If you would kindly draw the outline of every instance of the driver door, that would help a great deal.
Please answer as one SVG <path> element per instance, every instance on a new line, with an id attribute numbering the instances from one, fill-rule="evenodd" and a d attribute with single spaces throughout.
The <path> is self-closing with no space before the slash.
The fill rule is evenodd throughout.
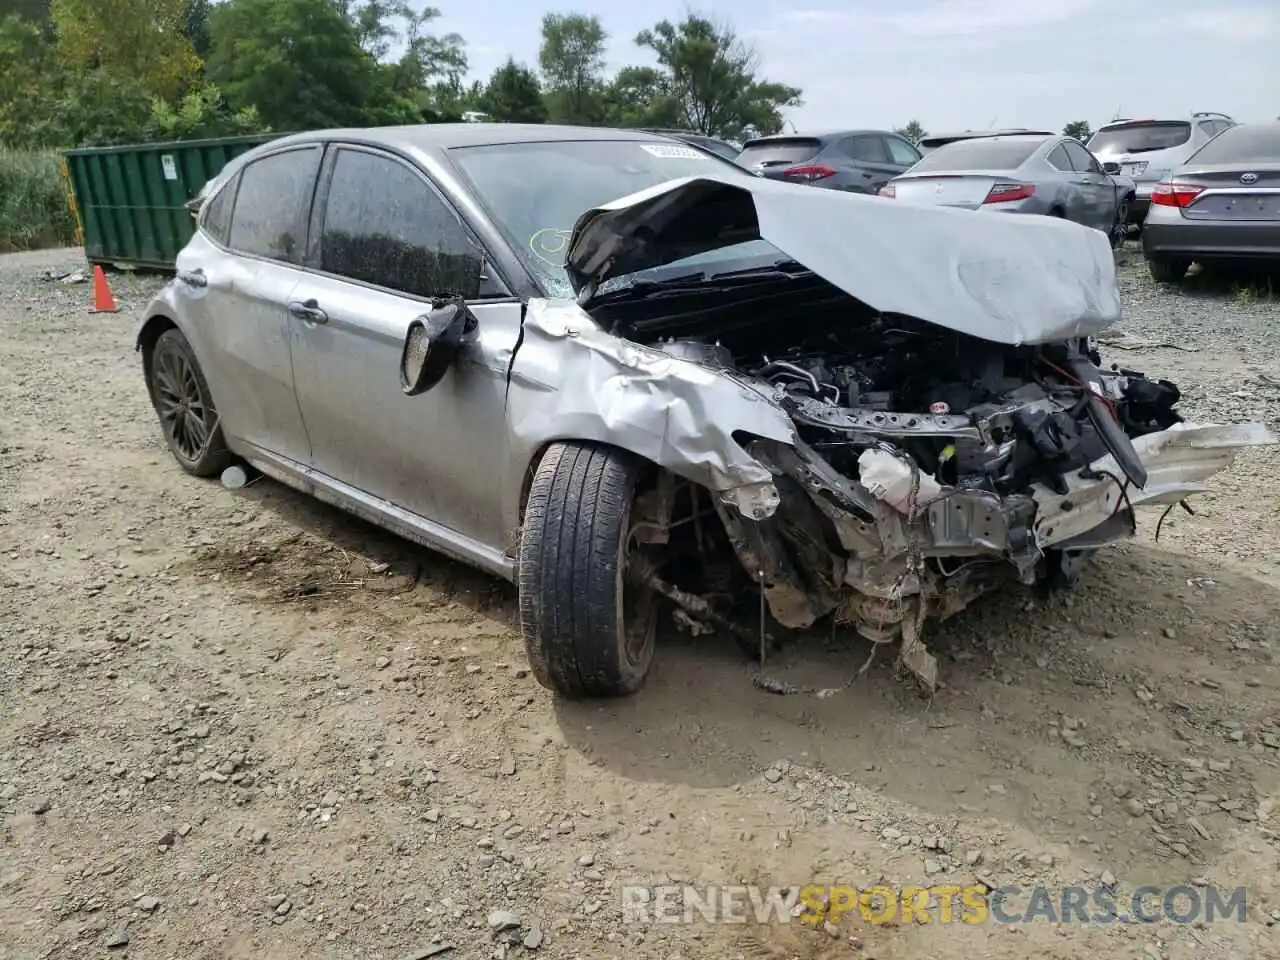
<path id="1" fill-rule="evenodd" d="M 289 306 L 296 392 L 311 442 L 313 467 L 332 479 L 488 546 L 502 543 L 501 479 L 505 474 L 505 365 L 519 334 L 521 304 L 511 297 L 481 298 L 484 252 L 471 232 L 422 171 L 392 154 L 362 146 L 341 144 L 329 147 L 313 211 L 309 272 L 293 292 Z M 479 321 L 479 340 L 456 360 L 439 385 L 421 396 L 405 397 L 400 382 L 400 354 L 410 321 L 430 311 L 432 297 L 464 295 Z"/>

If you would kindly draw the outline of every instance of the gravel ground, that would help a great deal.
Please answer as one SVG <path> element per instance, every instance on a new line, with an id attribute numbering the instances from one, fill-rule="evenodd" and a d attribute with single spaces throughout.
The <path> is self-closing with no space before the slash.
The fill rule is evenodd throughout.
<path id="1" fill-rule="evenodd" d="M 754 690 L 732 643 L 669 639 L 642 694 L 602 705 L 557 704 L 526 673 L 510 589 L 262 479 L 237 492 L 184 476 L 163 448 L 131 345 L 133 324 L 157 280 L 114 274 L 121 314 L 88 316 L 89 287 L 41 280 L 82 265 L 77 250 L 0 257 L 0 928 L 0 957 L 279 958 L 765 958 L 1280 957 L 1276 806 L 1279 799 L 1280 449 L 1246 451 L 1190 515 L 1173 512 L 1154 542 L 1155 513 L 1143 513 L 1138 538 L 1101 556 L 1074 593 L 1044 601 L 1014 590 L 935 631 L 945 687 L 927 704 L 882 663 L 836 698 L 775 697 Z M 1245 924 L 869 924 L 854 912 L 823 929 L 793 924 L 623 923 L 620 886 L 663 883 L 1080 885 L 1114 887 L 1121 902 L 1140 884 L 1247 887 Z M 1107 349 L 1107 359 L 1179 381 L 1193 418 L 1280 422 L 1280 303 L 1266 291 L 1200 277 L 1180 291 L 1154 289 L 1134 255 L 1121 254 L 1128 333 L 1147 344 L 1138 350 Z M 850 674 L 866 657 L 862 643 L 817 636 L 790 646 L 773 668 L 800 685 Z"/>

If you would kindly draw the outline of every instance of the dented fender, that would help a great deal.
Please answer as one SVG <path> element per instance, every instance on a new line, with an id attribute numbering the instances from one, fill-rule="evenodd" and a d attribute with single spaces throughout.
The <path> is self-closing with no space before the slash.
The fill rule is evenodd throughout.
<path id="1" fill-rule="evenodd" d="M 621 447 L 717 493 L 749 519 L 765 519 L 773 514 L 779 503 L 771 469 L 747 453 L 733 435 L 739 433 L 792 445 L 798 440 L 792 421 L 767 393 L 745 379 L 613 335 L 601 329 L 575 301 L 532 299 L 528 303 L 519 341 L 511 356 L 507 387 L 507 416 L 510 430 L 524 448 L 535 451 L 556 440 L 595 441 Z"/>

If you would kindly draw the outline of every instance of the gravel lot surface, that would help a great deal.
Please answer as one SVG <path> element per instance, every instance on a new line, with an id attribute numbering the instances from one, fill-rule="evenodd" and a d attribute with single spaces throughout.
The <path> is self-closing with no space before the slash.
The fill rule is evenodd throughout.
<path id="1" fill-rule="evenodd" d="M 775 697 L 754 689 L 732 642 L 670 638 L 643 693 L 620 703 L 558 704 L 530 678 L 514 626 L 514 591 L 263 479 L 237 492 L 183 475 L 164 449 L 132 346 L 134 322 L 159 280 L 113 274 L 120 315 L 88 315 L 89 287 L 41 279 L 84 266 L 77 250 L 0 257 L 0 957 L 279 958 L 791 958 L 1248 958 L 1280 955 L 1277 807 L 1280 787 L 1280 448 L 1246 451 L 1189 514 L 1173 511 L 1155 543 L 1156 511 L 1143 512 L 1137 539 L 1100 557 L 1073 593 L 1045 600 L 1014 590 L 932 632 L 946 686 L 927 704 L 883 662 L 835 698 Z M 1153 924 L 866 922 L 855 910 L 824 929 L 795 924 L 623 923 L 622 884 L 762 884 L 1007 884 L 1114 888 L 1120 908 L 1141 884 L 1247 887 L 1246 923 Z M 1120 255 L 1127 332 L 1146 345 L 1105 357 L 1179 382 L 1188 418 L 1280 422 L 1280 297 L 1205 276 L 1178 291 L 1155 288 L 1132 253 Z M 818 636 L 786 648 L 773 672 L 797 684 L 831 685 L 866 659 L 862 642 Z"/>

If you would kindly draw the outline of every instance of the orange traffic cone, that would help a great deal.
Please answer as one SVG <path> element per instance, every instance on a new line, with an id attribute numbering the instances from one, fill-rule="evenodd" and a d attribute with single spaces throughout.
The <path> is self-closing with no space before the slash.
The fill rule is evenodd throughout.
<path id="1" fill-rule="evenodd" d="M 119 311 L 109 287 L 105 273 L 100 265 L 94 265 L 93 292 L 94 306 L 89 313 L 115 313 Z"/>

